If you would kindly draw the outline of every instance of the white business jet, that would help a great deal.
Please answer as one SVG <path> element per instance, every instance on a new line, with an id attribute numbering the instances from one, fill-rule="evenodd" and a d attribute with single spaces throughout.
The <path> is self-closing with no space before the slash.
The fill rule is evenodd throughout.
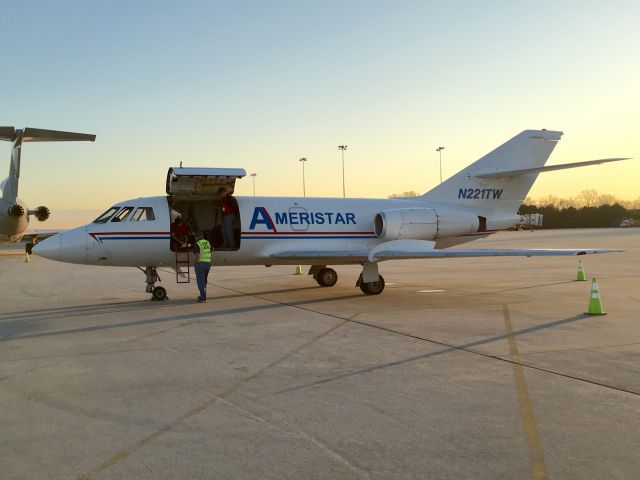
<path id="1" fill-rule="evenodd" d="M 18 242 L 26 238 L 33 242 L 38 238 L 44 238 L 53 235 L 56 231 L 28 231 L 30 216 L 35 216 L 40 222 L 49 219 L 50 212 L 48 208 L 42 205 L 30 211 L 23 201 L 18 198 L 18 191 L 20 170 L 21 152 L 23 143 L 28 142 L 86 141 L 94 141 L 96 135 L 30 128 L 18 129 L 11 127 L 0 127 L 0 140 L 13 141 L 9 170 L 9 175 L 0 185 L 2 196 L 0 200 L 0 242 Z"/>
<path id="2" fill-rule="evenodd" d="M 378 264 L 384 260 L 462 257 L 578 255 L 616 251 L 608 249 L 449 249 L 453 245 L 465 243 L 517 225 L 522 218 L 516 213 L 539 173 L 616 161 L 622 158 L 611 158 L 544 167 L 561 135 L 560 131 L 526 130 L 420 197 L 396 199 L 365 199 L 278 197 L 238 197 L 239 213 L 235 227 L 235 249 L 215 248 L 222 244 L 219 190 L 222 186 L 232 193 L 237 179 L 245 176 L 244 169 L 204 168 L 170 168 L 166 180 L 166 196 L 147 197 L 118 202 L 92 223 L 63 232 L 36 245 L 32 251 L 43 257 L 64 262 L 94 265 L 137 267 L 145 272 L 148 292 L 157 300 L 166 299 L 166 289 L 158 285 L 157 267 L 173 267 L 178 282 L 193 259 L 192 254 L 171 246 L 170 225 L 178 213 L 194 232 L 208 231 L 214 247 L 213 264 L 220 266 L 292 264 L 312 264 L 309 272 L 320 286 L 331 287 L 337 282 L 337 273 L 326 265 L 359 264 L 364 268 L 356 284 L 367 295 L 381 294 L 386 283 L 378 271 Z"/>

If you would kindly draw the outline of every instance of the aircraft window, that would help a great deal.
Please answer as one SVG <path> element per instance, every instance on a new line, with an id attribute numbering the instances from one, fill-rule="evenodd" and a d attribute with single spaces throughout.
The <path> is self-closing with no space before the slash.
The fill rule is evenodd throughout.
<path id="1" fill-rule="evenodd" d="M 119 207 L 111 207 L 105 212 L 96 219 L 95 219 L 93 223 L 106 223 L 119 209 Z"/>
<path id="2" fill-rule="evenodd" d="M 149 207 L 139 207 L 134 213 L 130 220 L 133 221 L 152 221 L 156 219 L 154 213 L 153 208 Z"/>
<path id="3" fill-rule="evenodd" d="M 132 207 L 124 207 L 112 218 L 111 222 L 120 222 L 125 221 L 134 208 Z"/>

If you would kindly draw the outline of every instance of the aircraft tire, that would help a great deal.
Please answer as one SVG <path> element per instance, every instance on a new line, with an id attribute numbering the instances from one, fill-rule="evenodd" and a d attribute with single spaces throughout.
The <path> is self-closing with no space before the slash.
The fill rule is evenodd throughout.
<path id="1" fill-rule="evenodd" d="M 372 282 L 368 283 L 360 282 L 359 286 L 362 292 L 367 295 L 379 295 L 383 291 L 385 287 L 385 283 L 384 279 L 380 274 L 378 282 Z"/>
<path id="2" fill-rule="evenodd" d="M 338 279 L 338 275 L 336 271 L 330 268 L 323 268 L 317 272 L 314 277 L 318 284 L 323 287 L 331 287 L 335 285 Z"/>
<path id="3" fill-rule="evenodd" d="M 168 299 L 167 294 L 167 292 L 165 288 L 160 286 L 156 286 L 152 291 L 152 300 L 155 301 L 161 301 L 166 300 Z"/>

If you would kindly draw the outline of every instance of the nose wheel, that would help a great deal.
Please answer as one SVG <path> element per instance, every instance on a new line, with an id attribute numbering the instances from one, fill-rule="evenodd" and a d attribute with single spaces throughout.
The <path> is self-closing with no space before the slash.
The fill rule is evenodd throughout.
<path id="1" fill-rule="evenodd" d="M 164 287 L 160 286 L 155 286 L 157 287 L 154 287 L 151 293 L 152 293 L 152 300 L 155 301 L 159 301 L 168 300 L 167 293 L 166 289 Z"/>
<path id="2" fill-rule="evenodd" d="M 161 286 L 156 286 L 155 283 L 161 280 L 157 272 L 156 267 L 147 267 L 144 269 L 141 268 L 139 269 L 145 273 L 146 279 L 146 292 L 152 294 L 151 301 L 161 301 L 168 300 L 167 293 L 166 289 Z"/>

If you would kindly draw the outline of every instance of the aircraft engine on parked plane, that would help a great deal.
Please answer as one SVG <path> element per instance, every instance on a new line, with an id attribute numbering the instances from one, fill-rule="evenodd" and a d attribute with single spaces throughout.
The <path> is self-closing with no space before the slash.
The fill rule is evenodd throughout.
<path id="1" fill-rule="evenodd" d="M 385 240 L 409 239 L 430 240 L 441 237 L 467 234 L 479 231 L 480 225 L 480 220 L 478 216 L 471 213 L 429 208 L 403 208 L 380 211 L 375 217 L 374 229 L 378 238 Z"/>
<path id="2" fill-rule="evenodd" d="M 37 219 L 39 221 L 44 221 L 48 219 L 50 215 L 50 210 L 45 206 L 40 206 L 35 209 L 29 211 L 29 215 L 34 215 Z"/>
<path id="3" fill-rule="evenodd" d="M 7 208 L 7 213 L 9 217 L 16 218 L 22 217 L 24 214 L 24 207 L 21 205 L 17 203 L 10 205 L 8 209 Z"/>

